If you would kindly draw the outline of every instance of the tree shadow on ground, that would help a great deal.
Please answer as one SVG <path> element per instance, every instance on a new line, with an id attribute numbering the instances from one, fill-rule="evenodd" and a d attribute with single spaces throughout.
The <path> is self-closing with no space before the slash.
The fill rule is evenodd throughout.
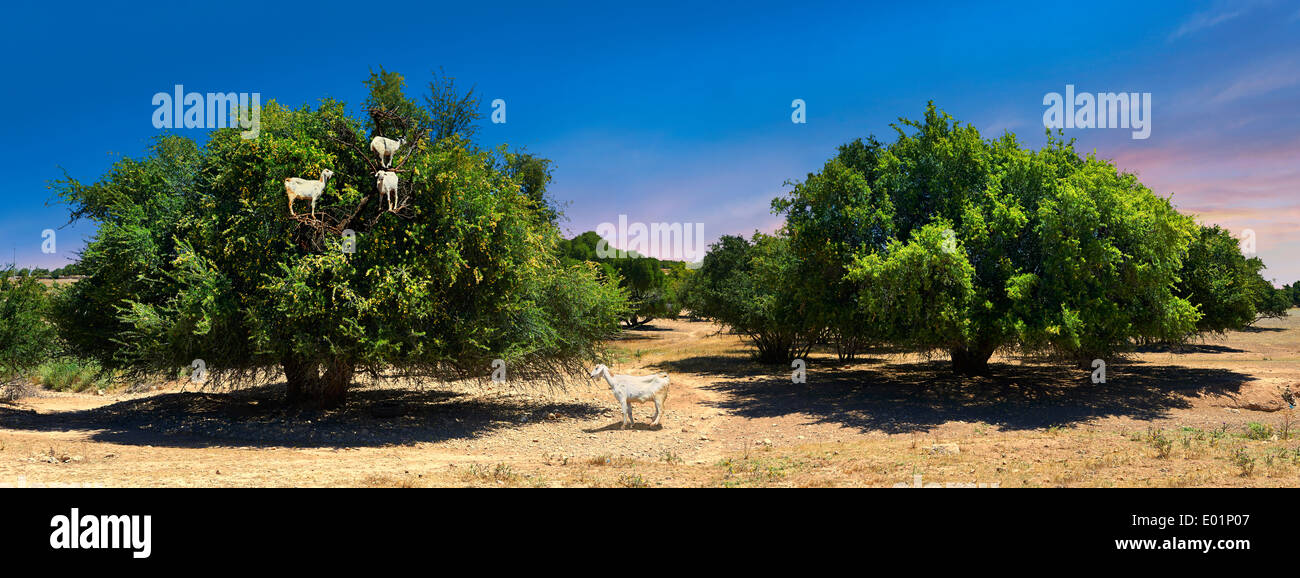
<path id="1" fill-rule="evenodd" d="M 1230 353 L 1245 353 L 1246 350 L 1227 346 L 1210 344 L 1158 344 L 1139 346 L 1133 349 L 1138 353 L 1164 353 L 1187 354 L 1207 354 Z"/>
<path id="2" fill-rule="evenodd" d="M 651 426 L 649 422 L 634 422 L 626 428 L 621 427 L 623 423 L 620 417 L 620 419 L 602 427 L 594 428 L 588 428 L 581 430 L 585 433 L 596 433 L 610 431 L 617 431 L 625 429 L 629 430 L 650 431 L 658 431 L 664 429 L 664 425 L 662 424 Z"/>
<path id="3" fill-rule="evenodd" d="M 588 418 L 603 413 L 604 407 L 583 403 L 543 403 L 508 398 L 486 399 L 452 391 L 413 389 L 361 389 L 350 391 L 347 406 L 334 411 L 308 408 L 283 402 L 283 383 L 222 393 L 202 392 L 169 393 L 122 401 L 93 409 L 41 414 L 0 405 L 0 428 L 46 431 L 90 430 L 92 440 L 121 444 L 200 448 L 215 447 L 369 447 L 476 438 L 500 429 L 547 419 L 548 413 L 560 418 Z"/>
<path id="4" fill-rule="evenodd" d="M 951 421 L 983 422 L 1008 430 L 1036 429 L 1112 416 L 1149 420 L 1167 416 L 1171 410 L 1190 407 L 1189 397 L 1236 392 L 1253 377 L 1223 369 L 1206 369 L 1138 363 L 1109 366 L 1106 384 L 1091 384 L 1091 371 L 1052 365 L 992 365 L 989 377 L 963 378 L 952 375 L 945 360 L 829 371 L 809 369 L 806 384 L 792 384 L 789 374 L 737 377 L 716 383 L 711 388 L 728 396 L 713 405 L 743 417 L 754 418 L 806 414 L 816 423 L 832 423 L 866 432 L 904 433 L 924 431 Z"/>
<path id="5" fill-rule="evenodd" d="M 1240 332 L 1247 333 L 1277 332 L 1282 332 L 1287 330 L 1283 327 L 1265 327 L 1249 326 L 1247 327 L 1235 330 Z"/>
<path id="6" fill-rule="evenodd" d="M 623 329 L 627 331 L 642 332 L 669 332 L 673 330 L 670 328 L 657 326 L 653 321 L 636 326 L 630 327 L 623 326 Z"/>
<path id="7" fill-rule="evenodd" d="M 762 364 L 755 359 L 751 350 L 744 348 L 734 348 L 718 354 L 703 355 L 655 363 L 651 367 L 670 373 L 690 373 L 709 376 L 733 377 L 770 376 L 784 373 L 788 382 L 793 367 L 788 364 Z M 842 361 L 834 359 L 818 358 L 816 362 L 818 368 L 840 370 L 859 365 L 885 363 L 885 358 L 860 356 L 854 360 Z"/>

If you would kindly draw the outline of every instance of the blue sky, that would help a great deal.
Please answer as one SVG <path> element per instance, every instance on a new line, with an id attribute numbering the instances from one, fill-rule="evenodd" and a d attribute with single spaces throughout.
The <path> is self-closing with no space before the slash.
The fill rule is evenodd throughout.
<path id="1" fill-rule="evenodd" d="M 840 143 L 873 133 L 886 137 L 898 116 L 918 117 L 929 100 L 991 136 L 1010 129 L 1033 147 L 1043 143 L 1043 96 L 1072 84 L 1081 92 L 1150 92 L 1153 100 L 1151 138 L 1137 141 L 1120 129 L 1070 130 L 1081 148 L 1114 160 L 1184 210 L 1237 231 L 1253 229 L 1270 277 L 1286 283 L 1300 275 L 1300 48 L 1300 2 L 1109 2 L 1080 3 L 1033 2 L 971 3 L 651 3 L 641 6 L 553 3 L 329 3 L 280 8 L 239 2 L 188 6 L 180 3 L 87 4 L 13 3 L 0 29 L 6 81 L 0 108 L 11 112 L 0 145 L 0 261 L 49 267 L 68 263 L 94 230 L 86 222 L 65 228 L 67 208 L 48 204 L 47 182 L 63 172 L 93 182 L 120 155 L 139 156 L 158 131 L 151 125 L 152 96 L 181 84 L 195 92 L 252 92 L 295 107 L 328 96 L 359 104 L 368 70 L 381 66 L 405 74 L 414 92 L 423 90 L 430 72 L 440 67 L 484 98 L 507 101 L 506 124 L 483 123 L 482 144 L 508 143 L 555 160 L 553 196 L 569 203 L 567 228 L 576 234 L 626 213 L 631 221 L 704 223 L 707 238 L 776 228 L 767 205 L 789 179 L 800 179 L 823 163 Z M 42 229 L 58 229 L 57 254 L 41 253 Z M 807 102 L 807 124 L 790 123 L 792 99 Z M 201 129 L 179 132 L 202 139 Z"/>

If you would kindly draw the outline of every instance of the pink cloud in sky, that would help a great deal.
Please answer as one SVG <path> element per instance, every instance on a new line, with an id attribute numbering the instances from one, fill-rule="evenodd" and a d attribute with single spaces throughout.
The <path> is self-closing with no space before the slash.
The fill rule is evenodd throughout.
<path id="1" fill-rule="evenodd" d="M 1283 284 L 1300 280 L 1300 264 L 1295 256 L 1300 254 L 1300 161 L 1300 144 L 1289 147 L 1262 151 L 1234 152 L 1231 146 L 1199 150 L 1183 147 L 1173 147 L 1161 150 L 1133 151 L 1117 155 L 1114 161 L 1121 168 L 1139 173 L 1143 183 L 1162 196 L 1173 195 L 1173 201 L 1180 211 L 1194 215 L 1207 224 L 1219 224 L 1240 235 L 1246 228 L 1255 231 L 1258 254 L 1266 264 L 1265 276 Z"/>

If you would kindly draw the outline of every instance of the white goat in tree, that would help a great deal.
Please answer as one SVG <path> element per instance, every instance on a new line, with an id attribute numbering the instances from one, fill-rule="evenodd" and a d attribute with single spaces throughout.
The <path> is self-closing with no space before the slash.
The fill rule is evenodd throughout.
<path id="1" fill-rule="evenodd" d="M 398 185 L 398 177 L 397 173 L 390 171 L 377 171 L 374 175 L 376 178 L 377 191 L 384 196 L 388 201 L 389 210 L 393 210 L 395 207 Z"/>
<path id="2" fill-rule="evenodd" d="M 322 195 L 328 181 L 334 174 L 331 170 L 326 169 L 321 172 L 320 180 L 310 180 L 294 177 L 284 179 L 285 188 L 288 199 L 291 216 L 296 216 L 294 209 L 294 200 L 307 199 L 311 200 L 311 216 L 315 218 L 315 207 L 317 199 Z"/>
<path id="3" fill-rule="evenodd" d="M 371 142 L 371 149 L 375 154 L 379 156 L 381 163 L 384 168 L 390 167 L 392 159 L 395 154 L 406 142 L 404 138 L 397 140 L 390 139 L 380 136 L 375 136 Z"/>
<path id="4" fill-rule="evenodd" d="M 620 403 L 623 413 L 623 429 L 634 422 L 632 417 L 631 402 L 653 401 L 655 405 L 655 412 L 651 426 L 658 426 L 669 386 L 669 379 L 666 373 L 647 376 L 612 375 L 607 367 L 603 364 L 595 366 L 589 377 L 594 378 L 602 375 L 610 386 L 616 399 Z"/>

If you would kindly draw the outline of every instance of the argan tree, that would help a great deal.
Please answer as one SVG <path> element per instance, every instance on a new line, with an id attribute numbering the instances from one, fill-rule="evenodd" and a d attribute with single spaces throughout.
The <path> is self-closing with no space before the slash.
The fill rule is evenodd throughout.
<path id="1" fill-rule="evenodd" d="M 825 329 L 809 311 L 806 293 L 800 289 L 799 274 L 804 268 L 796 252 L 791 250 L 789 238 L 755 233 L 751 241 L 737 236 L 724 236 L 712 246 L 689 284 L 695 315 L 711 318 L 749 340 L 755 346 L 757 360 L 769 363 L 780 363 L 803 357 L 822 338 Z"/>
<path id="2" fill-rule="evenodd" d="M 787 215 L 784 231 L 789 237 L 789 248 L 799 255 L 798 271 L 787 281 L 803 303 L 809 322 L 826 328 L 841 360 L 852 360 L 862 348 L 883 338 L 882 328 L 854 304 L 859 301 L 861 283 L 846 276 L 856 254 L 876 252 L 886 248 L 893 235 L 893 208 L 889 197 L 871 188 L 865 176 L 838 160 L 830 160 L 820 173 L 810 174 L 804 182 L 796 184 L 789 196 L 773 200 L 773 211 Z"/>
<path id="3" fill-rule="evenodd" d="M 2 269 L 0 273 L 0 388 L 11 381 L 22 377 L 57 351 L 57 336 L 54 326 L 47 321 L 46 316 L 49 305 L 49 291 L 35 276 L 28 273 L 16 273 L 11 269 Z"/>
<path id="4" fill-rule="evenodd" d="M 947 350 L 957 374 L 984 373 L 991 355 L 999 349 L 1049 353 L 1083 361 L 1112 354 L 1137 340 L 1180 341 L 1195 333 L 1203 314 L 1176 290 L 1183 261 L 1197 225 L 1128 174 L 1093 156 L 1081 157 L 1070 144 L 1054 138 L 1040 151 L 1027 150 L 1010 134 L 991 140 L 929 105 L 922 121 L 901 120 L 894 142 L 856 141 L 841 147 L 837 156 L 773 206 L 787 217 L 786 231 L 809 261 L 807 273 L 785 281 L 812 285 L 797 290 L 814 318 L 840 336 L 856 327 L 868 332 L 864 337 L 915 348 Z"/>
<path id="5" fill-rule="evenodd" d="M 627 304 L 620 290 L 589 265 L 561 266 L 554 249 L 560 238 L 550 207 L 539 207 L 546 182 L 528 163 L 507 156 L 504 148 L 481 150 L 467 138 L 477 113 L 473 98 L 457 98 L 449 79 L 436 78 L 423 106 L 405 97 L 402 76 L 381 70 L 366 81 L 370 91 L 361 120 L 348 114 L 343 103 L 323 99 L 318 106 L 290 109 L 273 102 L 263 108 L 259 137 L 245 141 L 236 130 L 217 130 L 203 148 L 179 136 L 162 136 L 144 159 L 123 159 L 93 185 L 68 177 L 53 185 L 71 207 L 72 217 L 96 221 L 99 229 L 80 261 L 87 277 L 60 298 L 56 315 L 65 338 L 110 366 L 137 371 L 175 371 L 201 359 L 213 379 L 241 382 L 283 374 L 289 398 L 331 407 L 342 405 L 357 371 L 443 379 L 489 375 L 493 359 L 505 360 L 510 378 L 556 380 L 597 358 L 600 342 L 616 333 Z M 367 144 L 373 135 L 408 139 L 392 163 L 400 181 L 395 204 L 378 193 L 373 174 L 378 165 Z M 325 168 L 335 173 L 317 204 L 317 216 L 290 217 L 283 182 L 286 177 L 317 178 Z"/>
<path id="6" fill-rule="evenodd" d="M 1289 305 L 1278 291 L 1259 274 L 1264 265 L 1259 258 L 1246 258 L 1241 252 L 1239 242 L 1227 230 L 1217 226 L 1200 226 L 1190 245 L 1180 271 L 1176 292 L 1193 303 L 1201 314 L 1196 326 L 1199 331 L 1220 333 L 1232 329 L 1240 329 L 1264 317 L 1276 317 L 1284 315 Z"/>

